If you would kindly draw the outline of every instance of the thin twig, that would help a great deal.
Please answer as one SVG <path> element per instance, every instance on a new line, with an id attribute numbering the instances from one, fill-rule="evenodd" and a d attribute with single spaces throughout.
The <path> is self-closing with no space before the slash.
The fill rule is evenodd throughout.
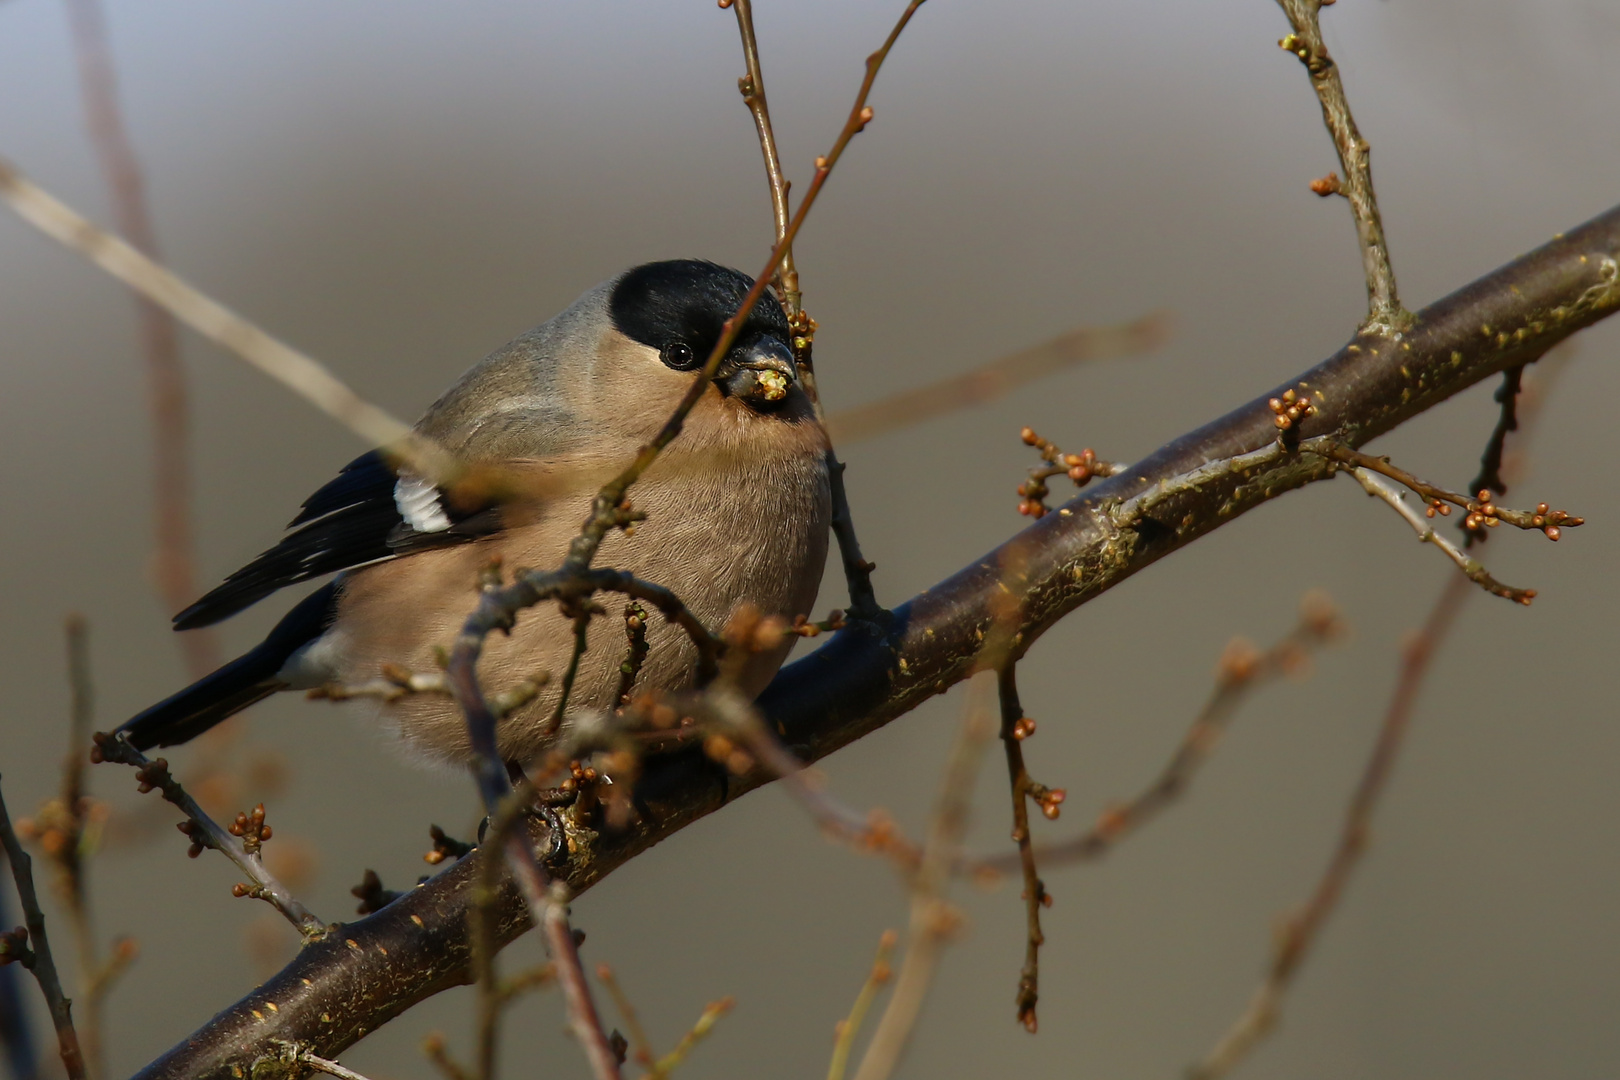
<path id="1" fill-rule="evenodd" d="M 1467 511 L 1463 526 L 1471 531 L 1504 523 L 1526 531 L 1541 531 L 1551 540 L 1559 540 L 1562 529 L 1579 527 L 1585 520 L 1540 504 L 1532 511 L 1522 511 L 1496 506 L 1491 489 L 1482 487 L 1474 497 L 1435 486 L 1392 464 L 1388 458 L 1371 455 L 1331 439 L 1323 437 L 1305 441 L 1298 446 L 1301 451 L 1316 454 L 1338 463 L 1371 471 L 1393 480 L 1421 497 L 1426 502 L 1425 517 L 1448 516 L 1453 505 Z"/>
<path id="2" fill-rule="evenodd" d="M 85 1061 L 71 1015 L 71 1002 L 65 997 L 51 951 L 43 915 L 33 881 L 30 858 L 23 848 L 13 828 L 2 794 L 0 794 L 0 842 L 10 863 L 26 925 L 29 954 L 21 960 L 32 972 L 46 1001 L 57 1036 L 60 1055 L 70 1080 L 86 1080 Z"/>
<path id="3" fill-rule="evenodd" d="M 1039 983 L 1039 950 L 1044 941 L 1039 911 L 1050 902 L 1043 882 L 1039 877 L 1030 833 L 1028 807 L 1034 784 L 1026 768 L 1021 743 L 1033 729 L 1025 724 L 1025 715 L 1016 688 L 1016 665 L 1008 664 L 998 673 L 1001 717 L 1001 736 L 1006 756 L 1013 809 L 1012 837 L 1017 846 L 1023 881 L 1026 916 L 1026 956 L 1019 980 L 1015 1003 L 1019 1022 L 1033 1035 L 1037 1029 L 1037 1006 Z"/>
<path id="4" fill-rule="evenodd" d="M 580 610 L 597 591 L 617 592 L 650 604 L 685 633 L 699 653 L 698 676 L 701 683 L 714 676 L 725 642 L 709 631 L 672 590 L 639 579 L 624 571 L 566 565 L 557 571 L 522 571 L 509 586 L 490 580 L 482 589 L 478 607 L 467 619 L 452 648 L 445 674 L 453 694 L 466 715 L 481 796 L 487 808 L 498 806 L 512 788 L 496 742 L 496 715 L 478 680 L 477 665 L 488 634 L 514 625 L 519 612 L 548 599 Z"/>
<path id="5" fill-rule="evenodd" d="M 1282 48 L 1295 54 L 1306 67 L 1321 106 L 1324 121 L 1338 154 L 1346 178 L 1334 189 L 1345 196 L 1351 208 L 1361 248 L 1369 305 L 1363 332 L 1388 335 L 1409 326 L 1412 316 L 1401 306 L 1371 176 L 1369 144 L 1361 137 L 1350 110 L 1338 69 L 1323 40 L 1319 19 L 1323 0 L 1278 0 L 1294 31 L 1279 42 Z"/>
<path id="6" fill-rule="evenodd" d="M 0 1049 L 13 1080 L 39 1080 L 40 1072 L 32 1029 L 23 1003 L 21 983 L 17 966 L 12 964 L 0 964 Z M 10 909 L 4 889 L 0 889 L 0 928 L 11 926 Z M 0 872 L 7 862 L 4 846 L 0 845 Z"/>
<path id="7" fill-rule="evenodd" d="M 306 1051 L 300 1051 L 295 1058 L 296 1062 L 308 1066 L 312 1069 L 345 1080 L 368 1080 L 368 1078 L 334 1061 L 323 1058 Z"/>
<path id="8" fill-rule="evenodd" d="M 870 623 L 881 623 L 887 618 L 887 612 L 877 600 L 871 576 L 877 565 L 863 556 L 855 530 L 844 479 L 845 465 L 830 448 L 826 457 L 833 509 L 830 524 L 838 549 L 847 585 L 849 600 L 848 613 L 853 618 Z"/>
<path id="9" fill-rule="evenodd" d="M 498 990 L 500 1003 L 504 1006 L 525 993 L 555 983 L 556 979 L 556 966 L 548 962 L 525 970 L 499 981 Z"/>
<path id="10" fill-rule="evenodd" d="M 619 1062 L 602 1024 L 579 959 L 577 943 L 567 917 L 568 890 L 565 883 L 551 881 L 519 826 L 531 793 L 527 786 L 515 792 L 495 746 L 495 720 L 477 682 L 476 661 L 484 638 L 493 626 L 474 627 L 477 613 L 457 641 L 449 670 L 458 701 L 466 715 L 471 747 L 477 760 L 475 775 L 491 821 L 485 840 L 485 866 L 492 876 L 496 865 L 494 852 L 500 851 L 518 884 L 534 923 L 540 928 L 566 1003 L 570 1025 L 597 1080 L 620 1080 Z M 492 585 L 485 589 L 479 610 L 483 613 L 491 597 L 506 591 Z M 489 1019 L 487 1040 L 492 1054 L 494 1021 Z M 455 655 L 462 655 L 459 667 Z M 492 973 L 483 977 L 492 982 Z M 479 1078 L 487 1080 L 487 1070 Z"/>
<path id="11" fill-rule="evenodd" d="M 648 613 L 642 605 L 633 600 L 626 603 L 624 614 L 626 641 L 626 656 L 620 667 L 620 678 L 614 700 L 616 706 L 622 707 L 630 702 L 635 683 L 648 654 L 647 629 Z"/>
<path id="12" fill-rule="evenodd" d="M 876 957 L 847 1017 L 839 1021 L 835 1027 L 834 1051 L 830 1062 L 827 1080 L 844 1080 L 854 1041 L 870 1009 L 882 987 L 889 982 L 893 975 L 890 959 L 894 948 L 898 941 L 898 933 L 887 929 L 881 936 Z"/>
<path id="13" fill-rule="evenodd" d="M 495 834 L 497 842 L 489 844 L 479 852 L 479 872 L 469 916 L 472 946 L 472 962 L 477 1008 L 475 1076 L 480 1080 L 491 1080 L 494 1074 L 502 1000 L 500 995 L 495 964 L 496 945 L 493 911 L 504 859 L 500 842 L 508 825 L 504 819 L 498 822 L 492 819 L 489 830 Z M 515 792 L 506 805 L 510 811 L 520 813 Z"/>
<path id="14" fill-rule="evenodd" d="M 80 1026 L 87 1071 L 93 1078 L 105 1075 L 102 1041 L 101 1006 L 121 966 L 104 969 L 89 913 L 85 861 L 88 800 L 85 785 L 85 769 L 89 762 L 90 737 L 94 708 L 94 695 L 89 656 L 88 624 L 81 615 L 70 615 L 65 624 L 70 692 L 69 734 L 59 799 L 63 832 L 50 855 L 58 867 L 61 889 L 75 941 L 80 988 L 83 997 Z"/>
<path id="15" fill-rule="evenodd" d="M 1132 322 L 1112 326 L 1076 328 L 1043 343 L 998 358 L 956 376 L 901 391 L 868 404 L 833 413 L 826 418 L 826 428 L 835 443 L 840 444 L 888 434 L 958 410 L 984 405 L 1028 384 L 1081 363 L 1156 351 L 1168 339 L 1172 322 L 1167 312 L 1154 312 Z"/>
<path id="16" fill-rule="evenodd" d="M 441 1033 L 435 1032 L 426 1037 L 422 1044 L 422 1052 L 447 1080 L 472 1080 L 471 1076 L 463 1066 L 449 1055 L 447 1045 Z"/>
<path id="17" fill-rule="evenodd" d="M 636 1010 L 617 980 L 612 968 L 606 964 L 599 964 L 596 970 L 598 980 L 605 986 L 629 1032 L 629 1043 L 637 1063 L 650 1069 L 656 1064 L 656 1058 L 649 1038 Z"/>
<path id="18" fill-rule="evenodd" d="M 771 124 L 750 0 L 729 0 L 737 18 L 745 60 L 746 73 L 738 81 L 739 90 L 754 121 L 768 180 L 777 240 L 786 234 L 790 218 L 789 195 L 791 184 L 785 177 Z M 786 314 L 792 319 L 801 309 L 798 277 L 790 245 L 783 250 L 776 278 L 777 290 Z"/>
<path id="19" fill-rule="evenodd" d="M 713 1028 L 735 1005 L 735 1000 L 728 996 L 707 1005 L 697 1021 L 682 1037 L 674 1048 L 656 1062 L 647 1074 L 647 1080 L 664 1080 L 682 1063 L 696 1045 L 710 1034 Z"/>
<path id="20" fill-rule="evenodd" d="M 1354 868 L 1367 845 L 1371 816 L 1389 780 L 1392 768 L 1410 721 L 1411 713 L 1435 652 L 1444 641 L 1470 591 L 1464 578 L 1451 577 L 1417 635 L 1405 648 L 1401 672 L 1374 747 L 1346 813 L 1336 850 L 1303 910 L 1287 919 L 1279 936 L 1267 976 L 1238 1020 L 1218 1041 L 1206 1058 L 1189 1071 L 1193 1080 L 1213 1080 L 1226 1074 L 1275 1025 L 1281 1000 L 1325 921 L 1331 914 Z"/>
<path id="21" fill-rule="evenodd" d="M 166 310 L 138 296 L 136 300 L 153 442 L 153 481 L 156 585 L 167 610 L 180 611 L 196 597 L 187 385 L 179 349 L 177 324 Z M 115 228 L 138 250 L 156 260 L 159 252 L 146 202 L 142 172 L 123 120 L 104 12 L 100 0 L 66 0 L 88 129 L 111 199 Z M 176 638 L 193 676 L 198 678 L 220 665 L 218 636 L 206 629 Z"/>
<path id="22" fill-rule="evenodd" d="M 948 759 L 919 868 L 913 883 L 905 957 L 896 978 L 894 991 L 856 1072 L 854 1080 L 884 1080 L 893 1073 L 910 1038 L 938 964 L 943 943 L 958 928 L 959 916 L 943 896 L 966 828 L 973 787 L 984 747 L 996 730 L 989 701 L 989 676 L 970 686 L 970 702 Z"/>
<path id="23" fill-rule="evenodd" d="M 558 731 L 563 723 L 581 660 L 588 647 L 589 620 L 593 614 L 598 613 L 594 606 L 587 602 L 579 613 L 574 616 L 574 641 L 569 661 L 560 686 L 559 696 L 552 716 L 543 729 L 545 734 L 552 735 Z"/>
<path id="24" fill-rule="evenodd" d="M 140 792 L 158 789 L 162 798 L 178 808 L 187 818 L 178 827 L 191 840 L 193 856 L 206 847 L 222 852 L 253 884 L 234 886 L 233 894 L 265 900 L 288 920 L 306 941 L 324 937 L 331 929 L 306 908 L 267 868 L 257 850 L 257 835 L 250 835 L 246 842 L 213 820 L 171 774 L 165 758 L 149 759 L 119 734 L 96 733 L 93 760 L 122 763 L 136 768 Z"/>
<path id="25" fill-rule="evenodd" d="M 866 102 L 881 66 L 905 27 L 925 0 L 911 0 L 881 47 L 867 58 L 865 74 L 846 122 L 828 153 L 816 159 L 816 167 L 807 192 L 772 250 L 769 259 L 733 315 L 724 323 L 709 357 L 658 434 L 640 450 L 631 463 L 600 490 L 594 498 L 591 514 L 580 534 L 571 542 L 564 568 L 581 569 L 589 567 L 605 535 L 626 523 L 625 494 L 681 431 L 686 418 L 709 387 L 722 360 L 740 333 L 745 321 L 773 277 L 849 143 L 873 118 L 873 110 Z M 852 597 L 851 612 L 865 609 Z"/>
<path id="26" fill-rule="evenodd" d="M 1090 447 L 1077 454 L 1063 452 L 1059 446 L 1039 435 L 1027 425 L 1020 432 L 1021 441 L 1037 450 L 1043 463 L 1030 468 L 1024 481 L 1019 484 L 1016 490 L 1020 500 L 1018 506 L 1020 514 L 1038 519 L 1051 511 L 1044 501 L 1050 491 L 1047 481 L 1054 476 L 1065 475 L 1078 491 L 1095 479 L 1105 479 L 1123 472 L 1128 465 L 1099 459 Z"/>
<path id="27" fill-rule="evenodd" d="M 1480 561 L 1470 556 L 1439 533 L 1432 521 L 1407 502 L 1408 490 L 1367 468 L 1357 467 L 1350 470 L 1352 475 L 1371 496 L 1377 497 L 1397 512 L 1416 532 L 1420 540 L 1435 545 L 1462 570 L 1465 577 L 1490 593 L 1528 606 L 1537 594 L 1535 589 L 1521 589 L 1503 584 L 1492 576 Z"/>
<path id="28" fill-rule="evenodd" d="M 1480 472 L 1470 484 L 1470 491 L 1488 490 L 1497 494 L 1506 494 L 1507 487 L 1502 475 L 1504 451 L 1508 434 L 1518 430 L 1517 406 L 1525 366 L 1519 365 L 1504 370 L 1502 383 L 1493 397 L 1500 407 L 1498 419 L 1482 455 Z M 1470 540 L 1476 534 L 1470 532 Z"/>

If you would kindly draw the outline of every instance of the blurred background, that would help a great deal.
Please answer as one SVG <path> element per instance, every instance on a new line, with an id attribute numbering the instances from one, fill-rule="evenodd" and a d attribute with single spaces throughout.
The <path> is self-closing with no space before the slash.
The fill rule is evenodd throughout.
<path id="1" fill-rule="evenodd" d="M 797 247 L 825 399 L 835 410 L 951 373 L 1072 328 L 1172 309 L 1178 330 L 1158 354 L 1082 366 L 992 406 L 845 448 L 854 513 L 884 601 L 900 602 L 1020 529 L 1013 489 L 1032 461 L 1018 428 L 1129 461 L 1314 363 L 1343 343 L 1365 308 L 1348 208 L 1305 187 L 1337 165 L 1301 65 L 1275 46 L 1287 22 L 1269 1 L 936 3 L 923 7 L 876 84 L 876 120 L 848 153 Z M 735 88 L 742 66 L 734 18 L 708 2 L 501 3 L 112 1 L 109 28 L 126 110 L 167 261 L 207 291 L 319 358 L 373 401 L 414 416 L 465 366 L 625 266 L 697 255 L 755 271 L 768 253 L 770 214 L 756 140 Z M 1309 586 L 1329 589 L 1355 630 L 1305 681 L 1257 696 L 1185 801 L 1098 865 L 1050 872 L 1038 1037 L 1013 1019 L 1024 926 L 1017 885 L 959 890 L 969 931 L 947 955 L 902 1075 L 1175 1077 L 1235 1019 L 1263 971 L 1278 914 L 1303 901 L 1326 859 L 1394 680 L 1400 647 L 1451 571 L 1399 521 L 1343 479 L 1268 504 L 1083 608 L 1040 641 L 1021 670 L 1036 778 L 1070 792 L 1061 821 L 1036 823 L 1038 839 L 1067 837 L 1156 772 L 1206 694 L 1228 638 L 1275 639 Z M 1616 482 L 1619 323 L 1589 331 L 1548 403 L 1529 478 L 1505 503 L 1563 506 L 1591 522 L 1554 547 L 1531 534 L 1496 535 L 1488 554 L 1500 578 L 1541 590 L 1532 608 L 1475 595 L 1432 675 L 1365 863 L 1247 1076 L 1592 1077 L 1620 1069 L 1620 731 L 1615 722 Z M 54 792 L 68 708 L 61 619 L 72 610 L 91 619 L 98 727 L 109 728 L 187 680 L 151 582 L 150 432 L 131 301 L 114 282 L 0 213 L 0 770 L 17 816 Z M 1366 137 L 1404 300 L 1421 306 L 1619 200 L 1620 9 L 1605 0 L 1345 0 L 1323 20 Z M 907 900 L 887 865 L 829 845 L 777 790 L 762 790 L 637 859 L 574 905 L 588 963 L 610 962 L 663 1048 L 722 994 L 739 1005 L 682 1069 L 685 1075 L 819 1077 L 883 928 L 904 926 Z M 306 902 L 325 919 L 347 918 L 364 868 L 397 887 L 418 877 L 430 821 L 464 835 L 478 818 L 468 780 L 410 767 L 340 708 L 288 696 L 253 709 L 232 754 L 235 806 L 270 794 L 270 822 Z M 234 871 L 218 856 L 188 860 L 160 814 L 149 838 L 112 842 L 91 868 L 98 934 L 137 937 L 141 956 L 107 1003 L 109 1075 L 128 1074 L 253 986 L 292 952 L 294 935 L 260 904 L 229 897 Z M 200 580 L 210 584 L 270 544 L 303 498 L 364 447 L 240 362 L 189 335 Z M 64 6 L 55 0 L 0 5 L 0 154 L 102 223 L 110 205 L 86 135 Z M 789 176 L 803 189 L 900 3 L 758 1 L 767 88 Z M 961 708 L 958 689 L 826 761 L 833 792 L 921 831 Z M 1429 479 L 1465 485 L 1494 419 L 1493 379 L 1374 445 Z M 472 997 L 457 990 L 408 1013 L 343 1056 L 376 1080 L 432 1076 L 419 1044 L 435 1028 L 470 1057 Z M 554 995 L 519 1005 L 504 1041 L 507 1069 L 585 1076 Z M 994 750 L 983 771 L 973 842 L 1007 845 L 1005 778 Z M 92 790 L 122 813 L 140 805 L 127 769 L 93 769 Z M 278 599 L 224 626 L 231 652 L 255 642 L 285 607 Z M 505 954 L 509 969 L 540 957 L 532 936 Z M 842 580 L 829 575 L 819 609 L 843 604 Z"/>

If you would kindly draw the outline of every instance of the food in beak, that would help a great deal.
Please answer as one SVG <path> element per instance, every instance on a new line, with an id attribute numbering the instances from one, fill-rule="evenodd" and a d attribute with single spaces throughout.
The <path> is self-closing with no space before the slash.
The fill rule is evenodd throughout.
<path id="1" fill-rule="evenodd" d="M 788 380 L 782 373 L 772 370 L 758 372 L 756 377 L 764 399 L 772 402 L 779 401 L 786 397 L 788 390 Z"/>

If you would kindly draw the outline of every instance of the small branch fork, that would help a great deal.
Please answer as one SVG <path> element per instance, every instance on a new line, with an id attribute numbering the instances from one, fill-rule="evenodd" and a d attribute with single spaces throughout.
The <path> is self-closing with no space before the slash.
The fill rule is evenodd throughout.
<path id="1" fill-rule="evenodd" d="M 71 1017 L 71 1002 L 65 996 L 53 958 L 44 919 L 33 880 L 30 858 L 16 835 L 3 799 L 0 794 L 0 842 L 10 863 L 26 925 L 0 934 L 0 963 L 19 962 L 32 972 L 46 1001 L 57 1035 L 60 1055 L 69 1080 L 87 1080 L 85 1061 Z"/>
<path id="2" fill-rule="evenodd" d="M 1321 195 L 1342 194 L 1350 205 L 1360 243 L 1370 309 L 1361 329 L 1365 333 L 1387 335 L 1406 329 L 1412 317 L 1401 305 L 1370 172 L 1370 147 L 1357 128 L 1350 109 L 1337 65 L 1327 51 L 1320 27 L 1320 9 L 1334 0 L 1278 0 L 1294 31 L 1279 41 L 1280 48 L 1292 53 L 1305 65 L 1321 106 L 1324 121 L 1338 154 L 1345 177 L 1341 183 L 1334 175 L 1315 182 L 1311 189 Z"/>
<path id="3" fill-rule="evenodd" d="M 121 736 L 95 733 L 92 761 L 122 763 L 136 768 L 139 790 L 144 793 L 157 789 L 164 800 L 179 808 L 187 818 L 177 826 L 191 842 L 188 854 L 195 859 L 206 847 L 223 853 L 251 882 L 234 886 L 232 895 L 264 900 L 277 910 L 307 941 L 322 939 L 331 928 L 315 916 L 266 867 L 259 853 L 262 843 L 270 838 L 271 830 L 265 823 L 262 803 L 250 814 L 241 814 L 228 830 L 213 820 L 170 773 L 165 758 L 149 759 Z"/>
<path id="4" fill-rule="evenodd" d="M 1536 590 L 1511 587 L 1496 580 L 1481 563 L 1441 536 L 1431 523 L 1434 516 L 1449 516 L 1453 506 L 1467 511 L 1462 526 L 1472 535 L 1505 523 L 1524 530 L 1539 530 L 1550 540 L 1557 541 L 1565 528 L 1579 527 L 1585 520 L 1539 503 L 1533 511 L 1518 511 L 1495 506 L 1491 487 L 1480 487 L 1477 499 L 1439 488 L 1390 463 L 1388 459 L 1371 455 L 1330 440 L 1316 439 L 1300 443 L 1300 450 L 1326 458 L 1350 473 L 1370 495 L 1380 498 L 1412 526 L 1422 541 L 1435 545 L 1463 571 L 1467 578 L 1493 594 L 1527 605 L 1535 598 Z M 1421 514 L 1406 501 L 1404 487 L 1426 503 Z M 1495 451 L 1499 467 L 1501 451 Z"/>
<path id="5" fill-rule="evenodd" d="M 1021 441 L 1037 450 L 1044 464 L 1030 468 L 1027 479 L 1017 487 L 1020 514 L 1038 519 L 1050 511 L 1044 500 L 1051 492 L 1045 481 L 1055 476 L 1064 475 L 1080 490 L 1094 478 L 1112 476 L 1126 469 L 1125 465 L 1100 460 L 1089 447 L 1078 454 L 1066 454 L 1055 444 L 1038 435 L 1033 429 L 1026 426 L 1020 432 Z"/>
<path id="6" fill-rule="evenodd" d="M 602 964 L 597 967 L 598 980 L 606 987 L 631 1034 L 628 1046 L 633 1048 L 636 1062 L 647 1070 L 642 1080 L 665 1080 L 685 1059 L 696 1045 L 709 1035 L 717 1023 L 735 1007 L 735 999 L 728 997 L 709 1003 L 694 1024 L 682 1037 L 671 1051 L 661 1056 L 655 1055 L 651 1042 L 628 996 L 620 986 L 614 973 L 608 965 Z"/>
<path id="7" fill-rule="evenodd" d="M 1500 596 L 1528 606 L 1537 594 L 1535 589 L 1522 589 L 1506 585 L 1493 577 L 1479 560 L 1475 559 L 1440 534 L 1429 519 L 1434 513 L 1432 505 L 1427 512 L 1427 518 L 1407 502 L 1408 492 L 1386 477 L 1366 468 L 1357 467 L 1350 470 L 1351 474 L 1369 494 L 1383 501 L 1412 526 L 1420 540 L 1435 545 L 1461 569 L 1466 578 L 1493 595 Z"/>

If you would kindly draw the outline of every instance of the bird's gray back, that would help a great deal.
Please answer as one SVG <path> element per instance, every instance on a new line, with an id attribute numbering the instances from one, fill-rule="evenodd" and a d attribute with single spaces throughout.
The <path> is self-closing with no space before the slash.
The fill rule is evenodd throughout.
<path id="1" fill-rule="evenodd" d="M 591 378 L 590 366 L 604 333 L 612 329 L 607 303 L 615 278 L 587 292 L 561 313 L 485 356 L 465 372 L 424 414 L 415 427 L 442 447 L 468 461 L 483 462 L 523 458 L 549 458 L 572 451 L 598 437 L 596 426 L 576 409 L 570 383 Z"/>

